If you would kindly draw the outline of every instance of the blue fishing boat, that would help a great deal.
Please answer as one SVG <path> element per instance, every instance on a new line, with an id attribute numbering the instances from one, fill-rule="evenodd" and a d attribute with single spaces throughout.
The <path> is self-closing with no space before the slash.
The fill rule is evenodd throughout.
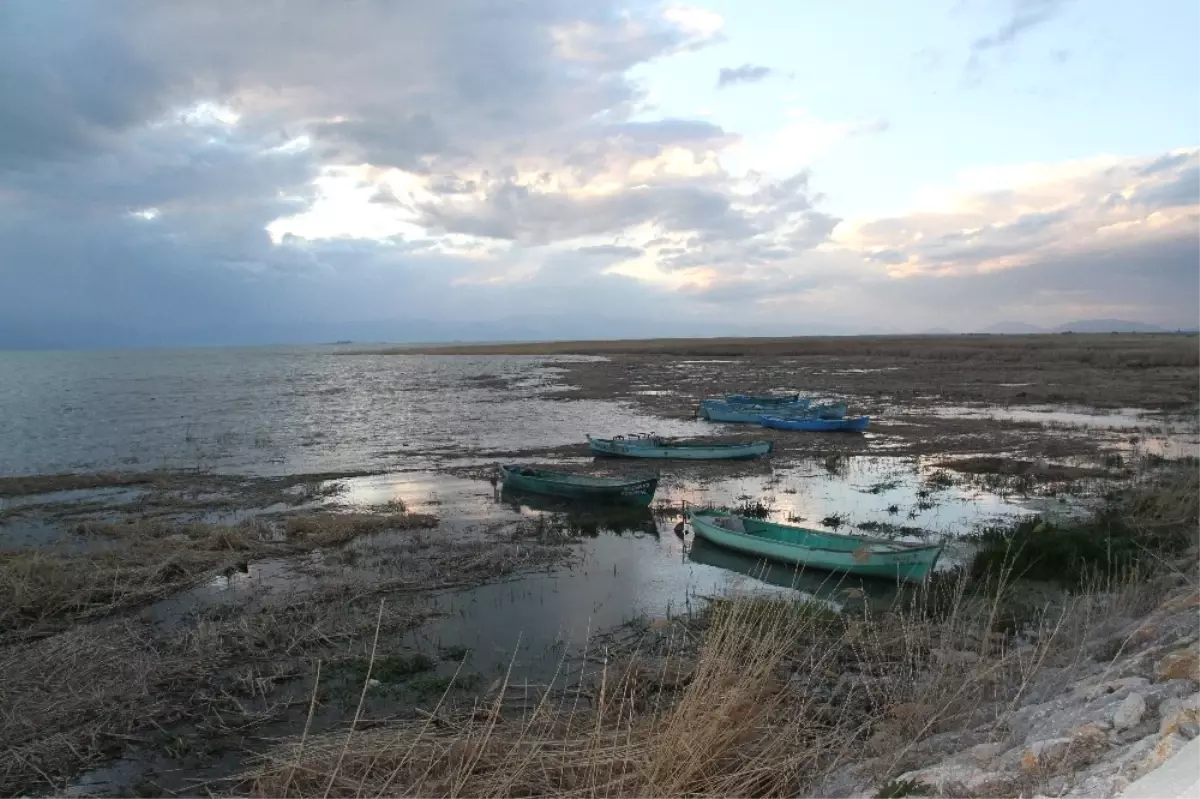
<path id="1" fill-rule="evenodd" d="M 685 442 L 652 435 L 619 436 L 612 439 L 588 438 L 591 451 L 598 456 L 658 459 L 704 460 L 749 459 L 763 456 L 772 452 L 774 444 L 770 441 L 735 442 L 723 443 Z"/>
<path id="2" fill-rule="evenodd" d="M 869 422 L 869 416 L 848 417 L 839 419 L 803 418 L 788 418 L 776 416 L 762 415 L 759 422 L 763 427 L 784 430 L 815 432 L 861 432 L 867 429 Z"/>

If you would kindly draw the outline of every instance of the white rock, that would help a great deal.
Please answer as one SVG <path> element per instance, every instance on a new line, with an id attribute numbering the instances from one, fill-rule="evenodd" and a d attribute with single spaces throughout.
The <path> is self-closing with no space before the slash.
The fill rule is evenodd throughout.
<path id="1" fill-rule="evenodd" d="M 1179 799 L 1196 796 L 1200 791 L 1200 771 L 1195 766 L 1200 759 L 1200 737 L 1187 744 L 1182 744 L 1175 740 L 1180 736 L 1169 736 L 1157 749 L 1155 755 L 1162 761 L 1138 774 L 1139 778 L 1121 795 L 1126 799 Z"/>
<path id="2" fill-rule="evenodd" d="M 1112 719 L 1112 725 L 1117 730 L 1127 729 L 1135 726 L 1142 720 L 1147 708 L 1146 701 L 1140 693 L 1131 693 L 1123 700 L 1114 713 Z"/>
<path id="3" fill-rule="evenodd" d="M 931 789 L 937 794 L 947 790 L 964 790 L 970 795 L 999 796 L 1008 794 L 1016 780 L 1014 775 L 979 769 L 961 763 L 957 764 L 943 764 L 924 769 L 909 772 L 900 776 L 899 781 L 912 781 Z"/>
<path id="4" fill-rule="evenodd" d="M 1011 748 L 1007 742 L 999 742 L 997 743 L 985 743 L 974 746 L 964 752 L 965 757 L 982 766 L 990 763 Z"/>
<path id="5" fill-rule="evenodd" d="M 1051 761 L 1059 759 L 1068 751 L 1072 743 L 1072 739 L 1065 737 L 1054 738 L 1035 741 L 1028 746 L 1026 757 L 1035 758 L 1039 761 Z"/>

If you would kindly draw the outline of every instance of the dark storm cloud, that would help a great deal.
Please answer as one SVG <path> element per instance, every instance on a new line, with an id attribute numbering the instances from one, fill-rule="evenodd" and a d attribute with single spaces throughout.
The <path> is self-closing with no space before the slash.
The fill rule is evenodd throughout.
<path id="1" fill-rule="evenodd" d="M 511 167 L 518 159 L 541 158 L 547 170 L 601 170 L 677 146 L 703 151 L 734 140 L 717 126 L 685 120 L 627 121 L 641 94 L 624 72 L 637 63 L 699 44 L 692 34 L 661 19 L 652 3 L 627 15 L 625 5 L 589 0 L 533 0 L 518 5 L 469 0 L 433 4 L 343 3 L 291 0 L 270 3 L 14 0 L 0 10 L 0 194 L 0 270 L 4 283 L 0 314 L 30 326 L 78 325 L 160 332 L 163 340 L 182 331 L 284 321 L 450 312 L 472 317 L 503 310 L 503 302 L 533 302 L 541 284 L 504 289 L 459 283 L 478 267 L 473 260 L 438 255 L 431 243 L 307 241 L 291 236 L 275 246 L 263 228 L 275 219 L 302 211 L 318 197 L 312 181 L 329 162 L 394 167 L 429 177 L 431 191 L 450 198 L 490 186 L 484 214 L 449 227 L 548 242 L 563 233 L 604 227 L 570 218 L 572 203 L 524 204 Z M 729 202 L 720 194 L 707 195 L 701 186 L 667 187 L 623 210 L 620 197 L 603 209 L 607 220 L 630 221 L 638 214 L 677 220 L 723 214 Z M 376 208 L 401 205 L 395 191 L 380 185 L 370 195 Z M 545 213 L 547 218 L 528 222 L 505 215 L 506 206 Z M 224 124 L 227 110 L 195 107 L 203 100 L 240 113 L 237 125 Z M 628 301 L 628 277 L 601 281 Z"/>
<path id="2" fill-rule="evenodd" d="M 720 68 L 716 87 L 723 88 L 735 84 L 760 82 L 772 74 L 772 70 L 766 66 L 747 64 L 733 68 Z"/>

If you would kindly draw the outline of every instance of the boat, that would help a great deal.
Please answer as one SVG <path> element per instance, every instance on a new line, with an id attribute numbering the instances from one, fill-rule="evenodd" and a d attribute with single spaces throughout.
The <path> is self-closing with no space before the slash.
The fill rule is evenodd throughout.
<path id="1" fill-rule="evenodd" d="M 631 480 L 624 477 L 589 476 L 560 471 L 510 464 L 499 466 L 501 480 L 505 489 L 594 501 L 617 502 L 638 505 L 648 505 L 652 500 L 658 484 L 658 476 Z"/>
<path id="2" fill-rule="evenodd" d="M 760 396 L 740 394 L 724 394 L 724 401 L 731 404 L 755 405 L 760 406 L 770 406 L 802 404 L 807 405 L 809 400 L 800 398 L 798 393 L 780 396 L 776 395 Z"/>
<path id="3" fill-rule="evenodd" d="M 764 427 L 775 429 L 814 432 L 861 432 L 867 430 L 869 423 L 869 416 L 847 417 L 838 419 L 808 418 L 797 417 L 789 418 L 776 416 L 762 415 L 759 423 Z"/>
<path id="4" fill-rule="evenodd" d="M 917 544 L 891 541 L 863 536 L 828 533 L 796 526 L 759 520 L 717 510 L 689 508 L 686 513 L 696 536 L 717 545 L 740 552 L 785 563 L 828 571 L 913 582 L 921 582 L 931 573 L 945 544 Z"/>
<path id="5" fill-rule="evenodd" d="M 832 402 L 809 406 L 806 414 L 788 414 L 788 416 L 811 416 L 821 419 L 841 419 L 847 416 L 848 410 L 847 404 L 843 402 Z"/>
<path id="6" fill-rule="evenodd" d="M 763 456 L 772 452 L 774 448 L 773 441 L 763 441 L 720 443 L 687 442 L 651 435 L 618 436 L 612 439 L 588 438 L 591 451 L 598 456 L 661 459 L 701 460 L 749 459 Z"/>
<path id="7" fill-rule="evenodd" d="M 700 406 L 699 414 L 702 418 L 716 422 L 745 423 L 758 423 L 760 417 L 767 411 L 760 406 L 732 404 L 719 400 L 703 400 Z M 781 412 L 777 407 L 768 412 L 775 413 Z"/>

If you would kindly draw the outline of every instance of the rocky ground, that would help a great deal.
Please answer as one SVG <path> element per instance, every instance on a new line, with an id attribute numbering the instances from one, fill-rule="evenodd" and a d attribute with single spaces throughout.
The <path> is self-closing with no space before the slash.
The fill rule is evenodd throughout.
<path id="1" fill-rule="evenodd" d="M 1200 595 L 1193 573 L 1178 576 L 1179 582 L 1148 615 L 1116 616 L 1090 632 L 1073 662 L 1041 669 L 1015 706 L 993 708 L 994 718 L 975 728 L 933 736 L 919 744 L 917 755 L 926 762 L 880 787 L 873 778 L 886 764 L 886 758 L 865 759 L 834 776 L 817 794 L 874 796 L 881 790 L 894 795 L 963 796 L 1044 796 L 1103 797 L 1120 795 L 1131 783 L 1162 765 L 1200 734 L 1200 631 L 1197 624 Z"/>

